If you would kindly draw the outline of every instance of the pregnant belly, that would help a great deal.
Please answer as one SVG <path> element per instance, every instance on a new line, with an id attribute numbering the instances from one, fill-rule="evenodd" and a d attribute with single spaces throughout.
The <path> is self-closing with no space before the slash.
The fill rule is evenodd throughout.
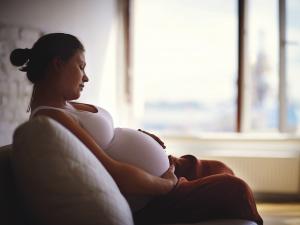
<path id="1" fill-rule="evenodd" d="M 164 149 L 151 137 L 139 131 L 133 129 L 125 128 L 116 128 L 114 131 L 114 137 L 106 150 L 107 154 L 113 158 L 119 161 L 125 162 L 136 166 L 148 172 L 153 175 L 160 176 L 168 169 L 169 165 L 169 161 Z"/>

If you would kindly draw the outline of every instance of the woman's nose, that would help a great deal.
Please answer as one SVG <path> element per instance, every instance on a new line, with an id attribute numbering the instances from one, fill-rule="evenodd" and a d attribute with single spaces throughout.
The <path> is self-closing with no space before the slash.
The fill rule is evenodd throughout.
<path id="1" fill-rule="evenodd" d="M 89 80 L 89 79 L 85 73 L 83 77 L 83 82 L 88 82 Z"/>

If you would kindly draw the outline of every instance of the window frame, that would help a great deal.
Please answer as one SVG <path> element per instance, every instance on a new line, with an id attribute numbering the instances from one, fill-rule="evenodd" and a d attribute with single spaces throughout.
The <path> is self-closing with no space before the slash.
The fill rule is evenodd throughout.
<path id="1" fill-rule="evenodd" d="M 232 134 L 247 134 L 249 130 L 250 124 L 249 110 L 247 108 L 246 81 L 247 83 L 248 75 L 246 70 L 247 60 L 247 33 L 248 27 L 247 23 L 248 19 L 248 0 L 237 0 L 238 18 L 238 45 L 237 52 L 238 50 L 237 58 L 238 62 L 237 85 L 237 96 L 236 125 L 236 131 Z M 274 138 L 282 134 L 288 134 L 287 123 L 287 106 L 286 73 L 286 0 L 278 0 L 278 5 L 279 15 L 278 19 L 279 33 L 279 65 L 278 63 L 279 68 L 278 72 L 279 80 L 278 103 L 279 111 L 278 120 L 279 124 L 278 131 L 274 134 Z M 123 87 L 127 109 L 132 108 L 133 101 L 131 100 L 134 98 L 132 89 L 133 85 L 133 76 L 131 72 L 132 62 L 132 43 L 131 45 L 132 37 L 132 28 L 131 19 L 132 5 L 134 4 L 134 0 L 118 0 L 120 6 L 122 4 L 123 23 L 122 21 L 123 29 L 122 34 L 124 53 Z M 270 136 L 268 133 L 267 135 L 259 133 L 251 136 L 257 137 Z M 130 112 L 126 112 L 127 116 L 130 117 Z M 132 118 L 127 118 L 127 121 L 132 121 Z M 300 136 L 299 134 L 295 136 Z"/>
<path id="2" fill-rule="evenodd" d="M 287 44 L 286 39 L 286 0 L 278 0 L 279 16 L 279 70 L 279 133 L 283 133 L 287 132 L 287 92 L 286 88 L 287 82 L 286 75 L 287 77 L 286 68 L 286 48 Z"/>

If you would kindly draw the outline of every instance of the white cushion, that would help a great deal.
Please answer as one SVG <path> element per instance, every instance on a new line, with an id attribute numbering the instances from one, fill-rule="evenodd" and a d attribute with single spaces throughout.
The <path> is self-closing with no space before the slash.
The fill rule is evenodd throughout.
<path id="1" fill-rule="evenodd" d="M 26 208 L 30 210 L 31 214 L 38 224 L 55 225 L 133 225 L 132 215 L 127 202 L 119 190 L 115 182 L 103 166 L 81 141 L 59 123 L 47 117 L 38 117 L 21 125 L 14 133 L 12 161 L 15 178 Z"/>

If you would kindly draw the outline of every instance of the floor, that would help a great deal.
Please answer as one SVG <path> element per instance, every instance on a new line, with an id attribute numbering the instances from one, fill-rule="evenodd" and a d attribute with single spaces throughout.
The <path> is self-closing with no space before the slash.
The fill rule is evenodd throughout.
<path id="1" fill-rule="evenodd" d="M 263 218 L 264 222 L 264 225 L 300 225 L 300 204 L 299 202 L 297 203 L 258 203 L 257 206 L 258 210 Z"/>

